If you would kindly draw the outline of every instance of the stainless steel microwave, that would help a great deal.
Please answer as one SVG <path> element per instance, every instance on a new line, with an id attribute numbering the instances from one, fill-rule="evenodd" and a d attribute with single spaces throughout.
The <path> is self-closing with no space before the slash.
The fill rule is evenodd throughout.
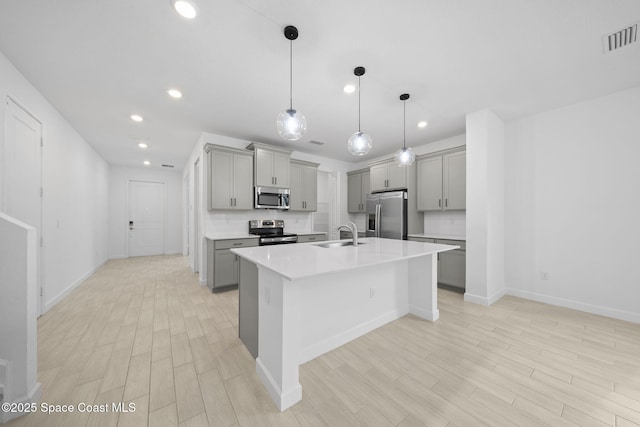
<path id="1" fill-rule="evenodd" d="M 290 206 L 289 199 L 290 191 L 286 188 L 260 187 L 255 187 L 255 208 L 278 209 L 288 210 Z"/>

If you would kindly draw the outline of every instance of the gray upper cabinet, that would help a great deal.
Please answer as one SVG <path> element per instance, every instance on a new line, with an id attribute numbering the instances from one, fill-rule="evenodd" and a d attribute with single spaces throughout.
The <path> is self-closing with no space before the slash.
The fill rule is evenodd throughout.
<path id="1" fill-rule="evenodd" d="M 430 155 L 417 160 L 417 186 L 418 196 L 417 207 L 419 211 L 462 210 L 466 209 L 466 151 L 458 151 L 437 155 Z"/>
<path id="2" fill-rule="evenodd" d="M 366 195 L 370 193 L 370 174 L 369 170 L 351 171 L 347 173 L 348 181 L 348 213 L 360 213 L 366 211 Z"/>
<path id="3" fill-rule="evenodd" d="M 204 149 L 208 154 L 208 210 L 229 209 L 248 210 L 253 208 L 253 157 L 252 153 L 231 148 L 207 144 Z"/>
<path id="4" fill-rule="evenodd" d="M 442 171 L 443 169 L 442 164 L 443 160 L 441 156 L 417 160 L 418 199 L 417 203 L 418 209 L 422 211 L 431 210 L 441 210 L 443 202 L 442 199 L 443 182 Z"/>
<path id="5" fill-rule="evenodd" d="M 454 210 L 462 210 L 466 209 L 466 151 L 448 154 L 444 156 L 443 185 L 445 200 L 445 209 Z"/>
<path id="6" fill-rule="evenodd" d="M 254 162 L 255 186 L 290 188 L 290 157 L 291 151 L 282 149 L 264 144 L 256 143 L 252 143 L 246 148 L 255 151 Z"/>
<path id="7" fill-rule="evenodd" d="M 290 175 L 291 179 L 290 192 L 290 211 L 307 211 L 309 212 L 317 210 L 317 169 L 320 164 L 296 160 L 291 160 L 290 165 Z"/>
<path id="8" fill-rule="evenodd" d="M 407 167 L 398 167 L 393 160 L 389 160 L 382 163 L 372 165 L 370 168 L 370 191 L 384 191 L 398 189 L 403 189 L 407 188 Z"/>

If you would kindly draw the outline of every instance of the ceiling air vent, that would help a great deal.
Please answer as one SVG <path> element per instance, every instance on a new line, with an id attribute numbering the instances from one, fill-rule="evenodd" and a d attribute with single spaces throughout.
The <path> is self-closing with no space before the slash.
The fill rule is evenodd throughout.
<path id="1" fill-rule="evenodd" d="M 632 25 L 620 30 L 610 34 L 603 36 L 604 52 L 608 53 L 637 42 L 638 40 L 638 22 Z"/>
<path id="2" fill-rule="evenodd" d="M 174 165 L 166 164 L 162 164 L 162 167 L 169 168 L 174 168 Z"/>
<path id="3" fill-rule="evenodd" d="M 325 143 L 320 141 L 314 140 L 312 140 L 308 141 L 312 144 L 318 145 L 321 146 L 325 144 Z"/>

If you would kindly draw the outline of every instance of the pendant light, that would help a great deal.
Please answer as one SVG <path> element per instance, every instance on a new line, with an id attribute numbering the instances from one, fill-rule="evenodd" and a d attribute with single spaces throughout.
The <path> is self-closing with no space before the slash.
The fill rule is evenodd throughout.
<path id="1" fill-rule="evenodd" d="M 302 113 L 293 109 L 292 104 L 292 43 L 298 36 L 298 29 L 294 26 L 286 26 L 284 30 L 284 37 L 290 41 L 290 107 L 278 115 L 277 122 L 277 129 L 282 138 L 293 141 L 300 139 L 305 134 L 307 127 L 306 119 Z"/>
<path id="2" fill-rule="evenodd" d="M 351 154 L 355 156 L 361 156 L 367 154 L 372 147 L 372 138 L 368 134 L 361 132 L 360 119 L 361 110 L 360 105 L 360 77 L 365 74 L 365 67 L 359 66 L 354 69 L 354 73 L 358 78 L 358 131 L 351 136 L 348 141 L 348 149 Z"/>
<path id="3" fill-rule="evenodd" d="M 408 94 L 403 94 L 399 97 L 403 104 L 404 113 L 403 120 L 403 148 L 399 149 L 395 154 L 395 162 L 398 166 L 402 167 L 406 167 L 411 165 L 415 160 L 415 155 L 411 148 L 406 148 L 406 101 L 411 96 Z"/>

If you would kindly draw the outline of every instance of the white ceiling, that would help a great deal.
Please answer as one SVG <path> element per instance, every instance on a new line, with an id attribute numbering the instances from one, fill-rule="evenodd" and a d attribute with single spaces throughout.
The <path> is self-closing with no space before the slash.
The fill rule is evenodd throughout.
<path id="1" fill-rule="evenodd" d="M 603 53 L 601 36 L 640 21 L 640 0 L 623 0 L 196 0 L 199 16 L 190 22 L 175 13 L 169 0 L 102 1 L 94 0 L 1 0 L 0 5 L 0 49 L 109 163 L 141 167 L 142 159 L 150 159 L 153 168 L 165 163 L 182 168 L 201 131 L 268 143 L 348 161 L 359 161 L 391 153 L 402 144 L 403 124 L 401 93 L 408 92 L 406 137 L 408 146 L 420 145 L 464 132 L 466 113 L 489 107 L 506 120 L 640 85 L 640 43 L 609 54 Z M 288 142 L 278 137 L 275 122 L 278 113 L 289 106 L 289 43 L 281 32 L 285 25 L 297 25 L 301 36 L 293 43 L 294 76 L 292 105 L 307 116 L 308 132 L 299 142 Z M 345 83 L 356 83 L 352 68 L 361 65 L 368 71 L 362 78 L 362 130 L 372 135 L 374 148 L 365 158 L 351 156 L 346 149 L 347 138 L 357 130 L 357 94 L 343 94 Z M 181 100 L 170 99 L 165 91 L 174 86 L 185 94 Z M 146 118 L 140 125 L 128 118 L 134 112 Z M 149 147 L 144 153 L 136 146 L 139 139 L 146 139 Z M 426 129 L 417 129 L 419 119 L 430 122 Z M 310 140 L 323 141 L 323 146 L 309 144 Z"/>

